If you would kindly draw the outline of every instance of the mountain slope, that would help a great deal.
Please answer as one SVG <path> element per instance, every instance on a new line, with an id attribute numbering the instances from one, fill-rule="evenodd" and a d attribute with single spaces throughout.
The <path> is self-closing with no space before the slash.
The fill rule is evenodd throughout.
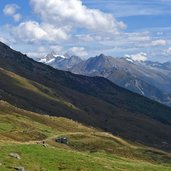
<path id="1" fill-rule="evenodd" d="M 1 82 L 0 87 L 0 98 L 22 108 L 44 114 L 67 117 L 75 120 L 110 132 L 121 137 L 154 147 L 171 150 L 171 109 L 158 103 L 128 91 L 115 85 L 106 79 L 98 77 L 89 77 L 71 74 L 70 72 L 59 71 L 40 63 L 34 61 L 30 59 L 18 52 L 14 51 L 2 43 L 0 45 L 0 78 Z"/>
<path id="2" fill-rule="evenodd" d="M 168 171 L 171 167 L 171 155 L 165 152 L 128 142 L 120 138 L 93 128 L 88 127 L 68 119 L 64 118 L 51 117 L 42 115 L 17 108 L 4 101 L 0 101 L 0 155 L 0 171 L 9 171 L 21 166 L 28 170 L 36 171 L 37 170 L 50 171 L 67 169 L 68 170 L 83 170 L 98 171 L 102 170 L 105 171 L 112 170 L 117 171 L 121 168 L 130 171 L 145 171 L 143 169 L 157 171 Z M 67 137 L 69 141 L 67 145 L 60 144 L 55 142 L 55 138 L 60 137 L 61 136 Z M 8 155 L 13 152 L 18 154 L 21 158 L 20 161 Z"/>
<path id="3" fill-rule="evenodd" d="M 164 92 L 169 92 L 171 91 L 170 87 L 171 83 L 171 79 L 170 72 L 168 69 L 162 69 L 158 67 L 150 67 L 144 63 L 143 62 L 139 62 L 133 61 L 134 62 L 129 61 L 125 58 L 115 58 L 101 54 L 100 56 L 92 57 L 85 61 L 81 64 L 76 67 L 76 72 L 79 72 L 84 73 L 87 75 L 93 74 L 94 75 L 99 73 L 100 74 L 104 74 L 105 77 L 110 76 L 111 72 L 117 72 L 125 73 L 129 74 L 135 78 L 137 78 L 151 85 L 156 87 Z M 105 75 L 106 73 L 108 75 L 106 76 Z"/>
<path id="4" fill-rule="evenodd" d="M 54 68 L 65 70 L 68 70 L 78 64 L 82 62 L 83 61 L 80 57 L 76 56 L 70 56 L 66 54 L 64 55 L 58 55 L 53 52 L 51 52 L 51 53 L 47 55 L 47 56 L 40 59 L 38 59 L 38 61 L 44 63 L 53 67 Z"/>
<path id="5" fill-rule="evenodd" d="M 152 67 L 152 63 L 151 65 L 145 64 L 147 63 L 136 62 L 128 60 L 125 58 L 115 58 L 101 54 L 102 55 L 94 57 L 88 59 L 88 60 L 84 61 L 70 69 L 71 72 L 90 76 L 101 76 L 106 78 L 110 80 L 116 84 L 127 89 L 142 95 L 152 99 L 171 106 L 171 102 L 169 94 L 171 85 L 171 81 L 170 72 L 169 70 L 165 70 L 162 68 Z"/>
<path id="6" fill-rule="evenodd" d="M 120 138 L 93 128 L 89 128 L 74 121 L 63 118 L 44 116 L 31 112 L 17 108 L 4 101 L 0 101 L 0 154 L 0 171 L 10 171 L 20 166 L 24 167 L 25 169 L 34 171 L 39 170 L 47 170 L 49 171 L 66 169 L 75 171 L 80 169 L 83 170 L 88 169 L 91 171 L 101 170 L 105 171 L 110 170 L 120 170 L 120 167 L 129 171 L 133 168 L 140 171 L 143 171 L 144 164 L 147 170 L 162 171 L 166 171 L 170 169 L 171 165 L 171 158 L 170 154 L 154 149 L 149 148 L 132 143 L 132 144 Z M 69 143 L 66 145 L 60 144 L 55 142 L 55 138 L 59 137 L 64 136 L 69 139 Z M 20 161 L 8 155 L 12 152 L 20 155 Z"/>
<path id="7" fill-rule="evenodd" d="M 163 63 L 148 61 L 143 62 L 144 64 L 152 67 L 161 69 L 171 71 L 171 62 L 167 62 Z"/>
<path id="8" fill-rule="evenodd" d="M 157 101 L 166 105 L 171 106 L 171 100 L 169 95 L 171 91 L 170 86 L 171 88 L 170 66 L 171 66 L 169 62 L 163 64 L 158 62 L 144 61 L 135 61 L 130 58 L 115 58 L 108 56 L 102 54 L 98 56 L 90 58 L 86 60 L 82 60 L 78 57 L 72 56 L 74 57 L 56 56 L 52 53 L 43 58 L 39 61 L 51 66 L 54 68 L 72 72 L 73 73 L 85 75 L 90 76 L 99 76 L 104 77 L 110 80 L 114 83 L 120 86 L 137 93 Z"/>

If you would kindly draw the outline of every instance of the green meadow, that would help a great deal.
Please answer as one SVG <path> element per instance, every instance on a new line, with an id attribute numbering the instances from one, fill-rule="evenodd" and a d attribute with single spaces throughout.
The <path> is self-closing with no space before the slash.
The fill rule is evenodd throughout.
<path id="1" fill-rule="evenodd" d="M 3 101 L 0 101 L 0 171 L 15 171 L 17 167 L 23 166 L 26 171 L 56 171 L 60 170 L 69 171 L 111 171 L 109 170 L 118 171 L 171 171 L 171 155 L 166 152 L 126 141 L 109 133 L 98 130 L 92 127 L 86 126 L 74 121 L 60 117 L 52 117 L 45 115 L 44 116 L 31 112 L 19 109 Z M 67 145 L 56 143 L 55 138 L 62 136 L 67 137 L 69 141 Z M 22 158 L 19 160 L 10 156 L 10 153 L 16 153 Z M 44 140 L 45 144 L 42 143 Z"/>

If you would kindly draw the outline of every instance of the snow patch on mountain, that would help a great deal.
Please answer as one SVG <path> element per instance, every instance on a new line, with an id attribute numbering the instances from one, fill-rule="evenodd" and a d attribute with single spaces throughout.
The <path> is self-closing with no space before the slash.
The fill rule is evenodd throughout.
<path id="1" fill-rule="evenodd" d="M 82 60 L 80 57 L 76 56 L 71 56 L 68 54 L 67 53 L 63 55 L 60 55 L 54 52 L 52 52 L 50 53 L 46 56 L 38 60 L 40 62 L 44 63 L 53 67 L 57 69 L 65 70 L 69 70 L 71 68 L 75 65 L 83 61 Z"/>

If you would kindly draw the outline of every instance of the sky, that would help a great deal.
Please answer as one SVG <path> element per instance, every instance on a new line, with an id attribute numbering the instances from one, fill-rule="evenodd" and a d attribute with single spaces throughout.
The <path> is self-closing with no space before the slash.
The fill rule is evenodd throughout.
<path id="1" fill-rule="evenodd" d="M 0 41 L 4 42 L 14 49 L 22 52 L 33 58 L 40 58 L 53 51 L 59 54 L 63 54 L 67 53 L 71 55 L 77 55 L 86 58 L 98 55 L 102 53 L 108 55 L 115 57 L 129 57 L 135 60 L 149 60 L 162 62 L 171 61 L 171 0 L 88 0 L 0 0 Z"/>

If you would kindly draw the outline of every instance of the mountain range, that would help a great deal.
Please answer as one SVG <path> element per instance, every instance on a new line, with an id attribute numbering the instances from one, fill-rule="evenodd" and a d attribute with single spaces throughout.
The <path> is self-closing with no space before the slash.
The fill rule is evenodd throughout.
<path id="1" fill-rule="evenodd" d="M 55 55 L 55 53 L 50 53 L 45 57 L 39 60 L 39 61 L 49 65 L 57 69 L 68 71 L 73 73 L 78 74 L 89 76 L 98 76 L 106 78 L 118 85 L 129 90 L 157 101 L 166 105 L 171 106 L 171 62 L 162 63 L 149 61 L 136 61 L 128 57 L 120 58 L 115 58 L 110 56 L 106 56 L 102 54 L 98 56 L 92 57 L 84 60 L 77 56 L 71 56 L 65 55 L 63 56 L 59 55 Z"/>
<path id="2" fill-rule="evenodd" d="M 70 72 L 58 70 L 29 58 L 21 53 L 13 50 L 3 43 L 0 43 L 0 99 L 7 102 L 16 107 L 41 114 L 42 115 L 48 115 L 68 118 L 73 120 L 98 129 L 109 132 L 130 141 L 141 144 L 169 151 L 171 151 L 171 108 L 132 92 L 118 86 L 107 79 L 100 77 L 92 77 L 74 74 Z M 108 58 L 112 60 L 114 58 Z M 101 55 L 100 58 L 104 56 Z"/>

